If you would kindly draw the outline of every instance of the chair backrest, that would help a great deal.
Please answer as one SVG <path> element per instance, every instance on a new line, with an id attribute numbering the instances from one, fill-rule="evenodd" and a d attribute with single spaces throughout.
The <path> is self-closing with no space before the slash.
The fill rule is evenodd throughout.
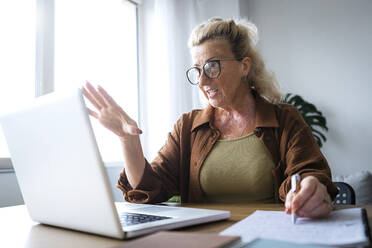
<path id="1" fill-rule="evenodd" d="M 348 184 L 344 182 L 333 182 L 336 186 L 338 188 L 339 192 L 334 201 L 333 202 L 334 205 L 355 205 L 355 193 L 352 187 Z"/>

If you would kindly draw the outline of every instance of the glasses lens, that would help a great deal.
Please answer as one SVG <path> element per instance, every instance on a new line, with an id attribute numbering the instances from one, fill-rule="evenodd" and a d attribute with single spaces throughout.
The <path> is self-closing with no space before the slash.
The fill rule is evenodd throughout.
<path id="1" fill-rule="evenodd" d="M 188 79 L 191 84 L 196 85 L 199 83 L 200 74 L 200 70 L 197 68 L 192 68 L 187 71 L 187 75 Z"/>
<path id="2" fill-rule="evenodd" d="M 216 61 L 209 61 L 211 62 L 207 62 L 204 66 L 204 71 L 206 75 L 210 78 L 217 78 L 219 76 L 220 72 L 220 66 L 218 62 Z"/>

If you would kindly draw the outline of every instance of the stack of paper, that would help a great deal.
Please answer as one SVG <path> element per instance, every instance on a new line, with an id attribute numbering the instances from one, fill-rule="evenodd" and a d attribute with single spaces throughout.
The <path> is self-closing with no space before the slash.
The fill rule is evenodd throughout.
<path id="1" fill-rule="evenodd" d="M 250 242 L 257 238 L 284 241 L 305 244 L 313 244 L 339 246 L 360 245 L 369 245 L 368 233 L 366 233 L 368 223 L 363 213 L 364 209 L 358 208 L 347 209 L 332 211 L 328 218 L 320 219 L 298 218 L 296 224 L 291 223 L 291 216 L 281 211 L 257 211 L 248 217 L 220 233 L 222 235 L 237 235 L 242 237 L 243 242 Z"/>

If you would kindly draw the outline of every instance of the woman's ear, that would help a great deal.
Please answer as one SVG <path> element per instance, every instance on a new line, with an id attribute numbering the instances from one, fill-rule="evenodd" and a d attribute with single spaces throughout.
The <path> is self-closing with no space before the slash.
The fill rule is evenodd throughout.
<path id="1" fill-rule="evenodd" d="M 251 58 L 247 57 L 245 57 L 241 60 L 242 66 L 242 72 L 244 76 L 247 76 L 248 75 L 251 68 Z"/>

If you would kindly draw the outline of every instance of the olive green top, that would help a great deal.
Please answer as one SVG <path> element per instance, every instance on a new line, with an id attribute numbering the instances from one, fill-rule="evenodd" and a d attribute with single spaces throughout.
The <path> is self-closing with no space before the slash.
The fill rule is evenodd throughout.
<path id="1" fill-rule="evenodd" d="M 274 184 L 272 172 L 274 165 L 271 156 L 260 139 L 252 133 L 246 136 L 234 139 L 226 140 L 218 140 L 204 162 L 200 172 L 200 181 L 202 189 L 206 197 L 208 202 L 220 202 L 224 203 L 235 202 L 270 203 L 274 203 Z"/>

